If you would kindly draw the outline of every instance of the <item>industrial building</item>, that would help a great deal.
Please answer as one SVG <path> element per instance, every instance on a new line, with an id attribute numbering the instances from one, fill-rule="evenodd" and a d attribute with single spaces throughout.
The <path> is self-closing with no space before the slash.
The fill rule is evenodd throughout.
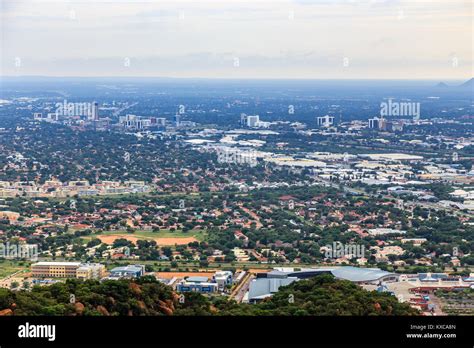
<path id="1" fill-rule="evenodd" d="M 349 266 L 344 267 L 324 268 L 313 269 L 311 268 L 302 268 L 297 270 L 293 268 L 276 268 L 267 273 L 259 273 L 256 278 L 250 284 L 248 296 L 248 302 L 253 303 L 257 302 L 265 298 L 272 296 L 272 294 L 278 291 L 279 287 L 288 285 L 295 281 L 310 278 L 322 274 L 332 274 L 336 279 L 348 280 L 355 283 L 364 284 L 376 284 L 382 282 L 393 282 L 398 281 L 399 275 L 381 270 L 376 268 L 361 268 Z"/>
<path id="2" fill-rule="evenodd" d="M 288 277 L 286 278 L 261 278 L 253 279 L 250 284 L 248 296 L 248 302 L 255 303 L 273 295 L 275 293 L 276 293 L 281 286 L 286 286 L 299 279 L 296 277 Z"/>
<path id="3" fill-rule="evenodd" d="M 214 282 L 218 284 L 218 286 L 219 290 L 223 290 L 226 286 L 231 285 L 232 285 L 233 280 L 233 276 L 232 272 L 228 271 L 219 271 L 214 274 L 213 278 Z"/>
<path id="4" fill-rule="evenodd" d="M 179 282 L 176 286 L 176 290 L 179 292 L 191 292 L 210 293 L 214 293 L 218 291 L 218 284 L 213 282 L 209 282 L 208 277 L 194 276 L 193 277 L 189 277 Z"/>
<path id="5" fill-rule="evenodd" d="M 144 275 L 145 271 L 145 266 L 143 265 L 126 265 L 128 266 L 123 266 L 114 268 L 109 272 L 109 276 L 108 279 L 134 278 L 136 278 Z"/>

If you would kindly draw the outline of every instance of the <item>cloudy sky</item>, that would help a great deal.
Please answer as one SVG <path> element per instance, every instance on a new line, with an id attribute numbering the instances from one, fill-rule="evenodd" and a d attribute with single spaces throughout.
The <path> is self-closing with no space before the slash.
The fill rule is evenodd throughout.
<path id="1" fill-rule="evenodd" d="M 207 0 L 138 1 L 132 0 L 1 0 L 1 75 L 84 76 L 148 76 L 258 78 L 368 78 L 466 79 L 473 76 L 473 2 L 469 0 L 398 0 L 251 0 Z"/>

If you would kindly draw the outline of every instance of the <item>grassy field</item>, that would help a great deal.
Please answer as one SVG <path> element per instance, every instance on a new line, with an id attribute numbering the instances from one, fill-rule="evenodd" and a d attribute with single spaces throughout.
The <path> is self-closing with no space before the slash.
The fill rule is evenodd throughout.
<path id="1" fill-rule="evenodd" d="M 21 270 L 29 270 L 29 265 L 30 263 L 26 261 L 20 261 L 4 260 L 0 260 L 0 278 L 3 278 Z"/>
<path id="2" fill-rule="evenodd" d="M 150 240 L 154 240 L 160 238 L 186 238 L 193 237 L 199 241 L 203 241 L 207 238 L 207 233 L 203 230 L 194 230 L 186 232 L 179 230 L 175 231 L 165 230 L 161 230 L 157 232 L 149 231 L 144 231 L 138 230 L 133 233 L 129 233 L 125 230 L 120 230 L 116 231 L 104 231 L 98 234 L 93 234 L 86 236 L 80 237 L 87 241 L 102 236 L 125 235 L 138 238 L 139 239 Z"/>

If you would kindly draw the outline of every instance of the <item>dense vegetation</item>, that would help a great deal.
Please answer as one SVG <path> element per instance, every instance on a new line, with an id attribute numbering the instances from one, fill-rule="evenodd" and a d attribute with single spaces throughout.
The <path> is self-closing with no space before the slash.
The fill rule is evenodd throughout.
<path id="1" fill-rule="evenodd" d="M 187 293 L 183 296 L 172 291 L 172 289 L 151 277 L 145 277 L 135 280 L 104 281 L 102 282 L 90 280 L 86 281 L 70 280 L 49 286 L 35 286 L 29 291 L 13 291 L 6 289 L 0 289 L 0 313 L 18 315 L 110 315 L 119 316 L 158 315 L 286 315 L 414 315 L 418 313 L 405 304 L 399 304 L 396 298 L 386 293 L 369 292 L 350 282 L 335 279 L 329 275 L 323 275 L 307 280 L 303 280 L 281 288 L 279 292 L 272 297 L 258 304 L 241 304 L 222 298 L 209 298 L 196 293 Z"/>
<path id="2" fill-rule="evenodd" d="M 319 315 L 340 316 L 395 315 L 416 315 L 417 311 L 405 304 L 399 303 L 395 297 L 387 293 L 370 292 L 349 281 L 339 280 L 330 275 L 322 275 L 306 280 L 302 280 L 281 288 L 273 297 L 255 305 L 249 304 L 239 304 L 229 303 L 223 309 L 224 314 L 232 315 Z"/>

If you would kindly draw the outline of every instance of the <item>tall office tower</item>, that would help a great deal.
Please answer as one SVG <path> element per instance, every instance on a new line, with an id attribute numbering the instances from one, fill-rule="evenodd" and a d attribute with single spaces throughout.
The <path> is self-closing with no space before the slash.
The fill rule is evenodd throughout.
<path id="1" fill-rule="evenodd" d="M 383 130 L 384 131 L 388 130 L 390 124 L 389 123 L 386 119 L 382 117 L 382 118 L 379 119 L 379 130 Z"/>
<path id="2" fill-rule="evenodd" d="M 178 114 L 177 113 L 174 117 L 174 122 L 176 127 L 179 127 L 180 125 L 180 115 Z"/>
<path id="3" fill-rule="evenodd" d="M 379 119 L 378 117 L 374 117 L 374 118 L 368 120 L 368 124 L 370 129 L 378 129 L 379 127 Z"/>
<path id="4" fill-rule="evenodd" d="M 326 115 L 322 117 L 317 117 L 317 125 L 320 126 L 329 127 L 333 125 L 334 123 L 334 117 L 332 116 Z"/>
<path id="5" fill-rule="evenodd" d="M 240 124 L 241 126 L 245 126 L 247 123 L 247 115 L 245 113 L 241 113 L 240 118 Z"/>
<path id="6" fill-rule="evenodd" d="M 257 127 L 259 123 L 259 115 L 249 116 L 251 115 L 247 116 L 247 126 L 250 127 Z"/>
<path id="7" fill-rule="evenodd" d="M 94 101 L 92 104 L 92 112 L 91 119 L 94 120 L 99 120 L 99 107 L 98 103 Z"/>

